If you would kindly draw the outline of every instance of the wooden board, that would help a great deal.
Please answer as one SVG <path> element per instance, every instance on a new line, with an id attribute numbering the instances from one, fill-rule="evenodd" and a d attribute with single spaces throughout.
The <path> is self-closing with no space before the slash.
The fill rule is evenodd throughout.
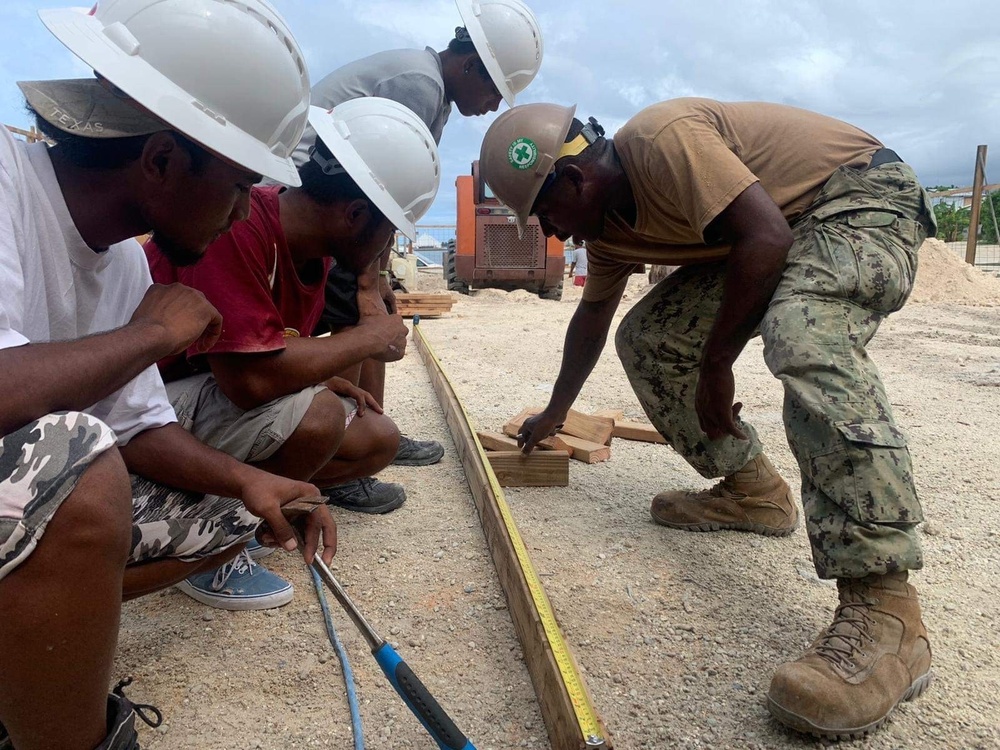
<path id="1" fill-rule="evenodd" d="M 617 421 L 614 428 L 613 436 L 621 439 L 654 443 L 666 444 L 665 438 L 658 432 L 654 426 L 648 423 Z"/>
<path id="2" fill-rule="evenodd" d="M 476 432 L 485 450 L 519 450 L 516 433 L 510 435 L 491 432 Z M 537 445 L 538 449 L 558 451 L 571 452 L 569 446 L 558 436 L 553 436 L 540 441 Z"/>
<path id="3" fill-rule="evenodd" d="M 554 439 L 559 440 L 565 447 L 561 449 L 570 450 L 572 458 L 587 463 L 596 463 L 605 461 L 610 458 L 610 449 L 607 444 L 581 438 L 566 432 L 560 432 Z M 503 428 L 504 434 L 515 438 L 524 421 L 529 417 L 540 412 L 542 408 L 532 407 L 525 410 L 507 422 Z M 607 418 L 599 418 L 612 425 L 611 429 L 613 432 L 613 421 Z M 567 419 L 567 426 L 570 420 L 569 415 Z M 610 432 L 607 440 L 610 441 Z"/>
<path id="4" fill-rule="evenodd" d="M 568 446 L 574 459 L 589 464 L 603 462 L 609 460 L 611 455 L 611 451 L 610 447 L 601 443 L 597 443 L 573 436 L 569 435 L 559 435 L 560 439 Z"/>
<path id="5" fill-rule="evenodd" d="M 606 409 L 593 412 L 593 416 L 600 417 L 609 418 L 615 421 L 624 419 L 624 411 L 619 409 Z"/>
<path id="6" fill-rule="evenodd" d="M 516 449 L 512 451 L 493 451 L 486 454 L 501 487 L 522 487 L 569 486 L 569 453 L 561 451 L 534 451 L 527 455 Z"/>
<path id="7" fill-rule="evenodd" d="M 484 461 L 484 454 L 469 424 L 462 405 L 443 372 L 424 344 L 422 335 L 414 331 L 416 347 L 423 357 L 432 384 L 438 396 L 471 490 L 502 588 L 506 596 L 514 627 L 522 647 L 525 664 L 533 683 L 552 750 L 586 750 L 586 740 L 581 734 L 575 707 L 564 682 L 543 624 L 535 607 L 525 573 L 519 564 L 513 541 L 505 523 L 499 503 L 506 501 L 495 494 Z M 601 725 L 608 750 L 613 750 L 612 738 Z M 581 675 L 580 680 L 588 705 L 593 705 Z"/>

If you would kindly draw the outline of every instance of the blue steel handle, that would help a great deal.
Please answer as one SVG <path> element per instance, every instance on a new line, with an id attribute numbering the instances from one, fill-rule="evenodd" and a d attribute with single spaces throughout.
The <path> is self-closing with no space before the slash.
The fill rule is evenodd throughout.
<path id="1" fill-rule="evenodd" d="M 474 746 L 457 727 L 426 688 L 392 647 L 385 643 L 373 653 L 384 673 L 407 705 L 435 740 L 441 750 L 476 750 Z"/>

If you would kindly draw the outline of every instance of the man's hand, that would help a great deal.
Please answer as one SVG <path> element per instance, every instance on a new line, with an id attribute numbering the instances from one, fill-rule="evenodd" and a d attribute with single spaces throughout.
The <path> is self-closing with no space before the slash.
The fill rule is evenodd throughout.
<path id="1" fill-rule="evenodd" d="M 544 411 L 525 420 L 517 436 L 518 444 L 524 454 L 529 454 L 537 445 L 541 441 L 555 434 L 558 429 L 563 426 L 565 415 L 553 415 Z"/>
<path id="2" fill-rule="evenodd" d="M 696 393 L 696 409 L 699 419 L 700 427 L 710 440 L 716 440 L 731 435 L 741 440 L 749 439 L 737 426 L 736 421 L 742 407 L 742 402 L 734 405 L 735 383 L 731 366 L 709 365 L 702 363 Z"/>
<path id="3" fill-rule="evenodd" d="M 370 358 L 383 362 L 393 362 L 402 359 L 405 354 L 409 330 L 400 315 L 382 315 L 376 316 L 361 317 L 357 328 L 378 342 L 377 350 Z"/>
<path id="4" fill-rule="evenodd" d="M 297 548 L 292 527 L 282 513 L 282 506 L 292 501 L 322 494 L 313 485 L 288 479 L 254 469 L 242 489 L 241 499 L 248 510 L 254 515 L 265 520 L 270 530 L 264 533 L 261 542 L 269 546 L 280 546 L 290 552 Z M 327 564 L 331 563 L 337 548 L 337 527 L 327 506 L 317 509 L 308 515 L 305 530 L 302 535 L 305 542 L 304 556 L 308 564 L 312 563 L 321 538 L 324 544 L 323 559 Z"/>
<path id="5" fill-rule="evenodd" d="M 193 344 L 198 352 L 206 351 L 214 345 L 222 332 L 222 317 L 201 292 L 179 284 L 162 285 L 154 284 L 147 290 L 143 299 L 132 315 L 130 324 L 151 325 L 159 330 L 163 339 L 164 356 L 182 353 Z"/>
<path id="6" fill-rule="evenodd" d="M 340 377 L 335 377 L 326 381 L 325 385 L 329 390 L 338 395 L 353 399 L 357 404 L 357 415 L 359 418 L 364 416 L 367 407 L 369 407 L 378 414 L 383 414 L 383 409 L 376 399 L 368 392 L 345 379 Z"/>

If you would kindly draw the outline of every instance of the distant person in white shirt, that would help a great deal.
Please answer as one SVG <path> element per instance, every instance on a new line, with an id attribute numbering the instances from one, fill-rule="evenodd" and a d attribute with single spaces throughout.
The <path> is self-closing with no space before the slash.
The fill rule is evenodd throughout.
<path id="1" fill-rule="evenodd" d="M 582 287 L 585 286 L 588 270 L 588 263 L 587 252 L 583 242 L 574 240 L 573 259 L 570 266 L 569 273 L 570 277 L 574 279 L 574 286 Z"/>

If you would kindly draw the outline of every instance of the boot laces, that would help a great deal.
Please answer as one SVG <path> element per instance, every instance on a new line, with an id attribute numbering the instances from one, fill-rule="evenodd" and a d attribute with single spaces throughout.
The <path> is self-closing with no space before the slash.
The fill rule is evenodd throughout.
<path id="1" fill-rule="evenodd" d="M 249 572 L 252 576 L 257 565 L 249 554 L 245 548 L 239 555 L 231 561 L 225 564 L 217 570 L 212 582 L 211 586 L 214 591 L 221 591 L 229 579 L 234 573 L 241 574 Z"/>
<path id="2" fill-rule="evenodd" d="M 133 683 L 133 677 L 126 677 L 119 681 L 113 690 L 113 694 L 117 696 L 130 705 L 137 716 L 145 723 L 152 728 L 157 728 L 162 724 L 163 720 L 162 712 L 155 706 L 148 704 L 134 703 L 127 698 L 124 694 L 124 689 Z"/>
<path id="3" fill-rule="evenodd" d="M 870 615 L 870 610 L 878 602 L 867 600 L 858 593 L 850 590 L 845 592 L 844 599 L 849 597 L 853 600 L 844 601 L 837 607 L 833 622 L 820 637 L 814 649 L 817 654 L 831 663 L 844 669 L 854 668 L 854 659 L 867 643 L 875 642 L 871 632 L 876 622 Z"/>

